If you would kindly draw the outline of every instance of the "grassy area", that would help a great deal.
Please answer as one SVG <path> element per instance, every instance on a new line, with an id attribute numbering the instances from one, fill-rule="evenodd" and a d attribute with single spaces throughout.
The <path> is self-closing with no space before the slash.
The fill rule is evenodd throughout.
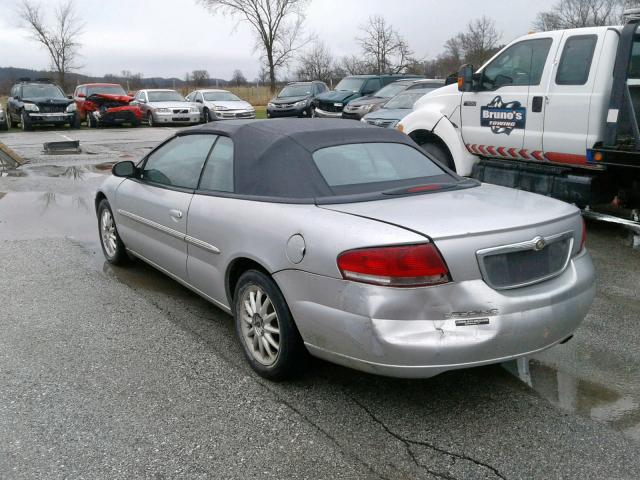
<path id="1" fill-rule="evenodd" d="M 259 119 L 265 119 L 267 118 L 266 113 L 266 106 L 257 106 L 255 107 L 256 111 L 256 118 Z"/>

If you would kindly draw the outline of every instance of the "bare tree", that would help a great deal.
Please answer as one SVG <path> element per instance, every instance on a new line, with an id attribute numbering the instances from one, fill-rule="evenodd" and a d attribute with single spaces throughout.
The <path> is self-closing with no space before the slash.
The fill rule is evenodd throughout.
<path id="1" fill-rule="evenodd" d="M 58 81 L 62 87 L 66 89 L 66 74 L 79 68 L 77 63 L 80 45 L 79 38 L 83 32 L 84 22 L 77 16 L 73 0 L 68 0 L 64 3 L 60 3 L 55 9 L 53 21 L 48 25 L 41 5 L 30 0 L 23 0 L 18 10 L 18 15 L 22 23 L 22 27 L 29 32 L 31 38 L 44 46 L 50 56 L 51 69 L 57 73 Z"/>
<path id="2" fill-rule="evenodd" d="M 367 23 L 359 28 L 364 35 L 356 39 L 360 45 L 365 58 L 374 66 L 374 70 L 376 74 L 389 73 L 398 73 L 404 70 L 407 64 L 411 63 L 413 59 L 413 53 L 406 42 L 394 28 L 382 17 L 378 15 L 374 15 L 369 18 Z"/>
<path id="3" fill-rule="evenodd" d="M 268 69 L 270 88 L 273 93 L 276 89 L 276 70 L 290 62 L 296 52 L 307 44 L 311 40 L 303 35 L 304 10 L 309 0 L 197 0 L 214 14 L 220 12 L 235 16 L 241 20 L 249 23 L 257 37 L 256 45 L 263 55 L 264 62 Z"/>
<path id="4" fill-rule="evenodd" d="M 334 75 L 335 65 L 335 60 L 330 50 L 324 42 L 316 40 L 308 50 L 302 53 L 299 57 L 299 66 L 296 72 L 299 80 L 320 80 L 329 83 Z"/>
<path id="5" fill-rule="evenodd" d="M 196 88 L 200 86 L 207 86 L 209 82 L 210 76 L 208 70 L 193 70 L 191 73 L 191 78 Z"/>
<path id="6" fill-rule="evenodd" d="M 376 67 L 376 65 L 369 62 L 368 60 L 356 55 L 352 55 L 343 57 L 340 62 L 340 70 L 346 75 L 352 75 L 367 74 L 372 72 Z"/>
<path id="7" fill-rule="evenodd" d="M 232 84 L 235 84 L 235 86 L 242 86 L 247 84 L 247 82 L 246 78 L 241 70 L 237 69 L 233 71 L 233 73 L 231 81 Z"/>
<path id="8" fill-rule="evenodd" d="M 632 6 L 638 6 L 638 0 L 560 0 L 548 11 L 539 12 L 533 24 L 536 30 L 543 31 L 572 28 L 577 28 L 593 26 L 602 26 L 618 24 L 621 20 L 623 9 Z"/>
<path id="9" fill-rule="evenodd" d="M 485 63 L 496 52 L 501 35 L 497 30 L 495 26 L 495 22 L 489 18 L 485 16 L 470 22 L 467 27 L 467 31 L 461 34 L 460 39 L 465 63 L 470 63 L 478 67 Z"/>

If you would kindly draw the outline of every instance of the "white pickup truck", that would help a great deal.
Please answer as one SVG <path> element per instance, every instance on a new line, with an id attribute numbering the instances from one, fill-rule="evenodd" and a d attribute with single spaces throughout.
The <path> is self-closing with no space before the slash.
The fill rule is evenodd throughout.
<path id="1" fill-rule="evenodd" d="M 640 202 L 640 134 L 638 130 L 638 115 L 640 111 L 640 16 L 634 11 L 624 27 L 595 27 L 530 34 L 519 38 L 507 45 L 475 73 L 470 65 L 461 66 L 458 82 L 436 90 L 418 101 L 413 111 L 395 127 L 409 135 L 434 156 L 460 174 L 488 182 L 522 189 L 556 197 L 590 209 L 601 205 L 636 224 Z"/>

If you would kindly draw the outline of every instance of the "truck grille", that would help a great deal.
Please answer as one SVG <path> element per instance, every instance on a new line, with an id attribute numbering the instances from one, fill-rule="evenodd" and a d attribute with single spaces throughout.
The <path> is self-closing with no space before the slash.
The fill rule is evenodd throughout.
<path id="1" fill-rule="evenodd" d="M 477 252 L 479 264 L 485 282 L 494 289 L 508 289 L 522 287 L 550 279 L 562 273 L 568 264 L 573 246 L 573 232 L 566 232 L 561 234 L 545 238 L 537 237 L 530 241 L 511 245 L 481 250 Z"/>
<path id="2" fill-rule="evenodd" d="M 318 108 L 326 112 L 334 113 L 338 113 L 342 112 L 343 107 L 339 107 L 335 106 L 333 102 L 324 102 L 320 101 L 319 103 L 318 101 Z M 340 102 L 335 102 L 335 103 L 339 103 Z"/>

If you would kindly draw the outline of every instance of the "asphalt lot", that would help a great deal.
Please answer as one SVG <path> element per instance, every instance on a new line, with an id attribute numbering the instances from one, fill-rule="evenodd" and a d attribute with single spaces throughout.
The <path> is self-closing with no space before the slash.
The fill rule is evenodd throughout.
<path id="1" fill-rule="evenodd" d="M 232 318 L 168 278 L 139 262 L 128 268 L 113 268 L 104 261 L 98 242 L 92 195 L 114 161 L 138 158 L 174 131 L 170 128 L 0 133 L 0 140 L 31 162 L 17 169 L 1 172 L 0 186 L 0 479 L 45 478 L 272 478 L 345 479 L 640 478 L 640 321 L 640 251 L 629 248 L 626 231 L 590 222 L 588 244 L 598 271 L 598 296 L 590 314 L 571 342 L 548 351 L 529 362 L 531 377 L 520 380 L 499 366 L 452 372 L 424 381 L 395 380 L 363 374 L 319 361 L 312 361 L 305 376 L 289 384 L 272 384 L 251 373 L 234 338 Z M 44 156 L 41 143 L 65 139 L 60 136 L 81 140 L 83 153 L 71 156 Z"/>

